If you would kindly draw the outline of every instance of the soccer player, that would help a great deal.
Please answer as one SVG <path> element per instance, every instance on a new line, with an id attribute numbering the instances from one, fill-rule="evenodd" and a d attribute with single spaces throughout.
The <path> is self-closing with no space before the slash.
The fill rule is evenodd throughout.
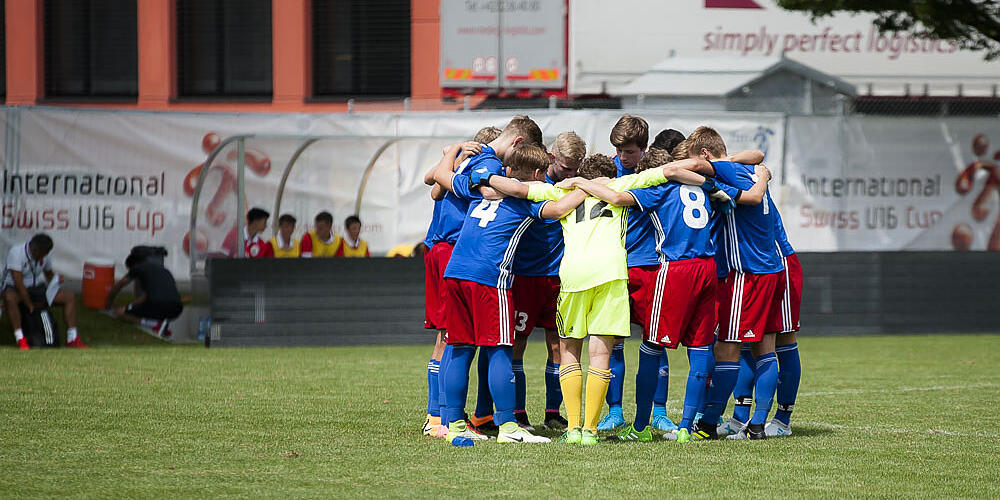
<path id="1" fill-rule="evenodd" d="M 337 254 L 338 257 L 370 257 L 367 241 L 360 238 L 360 234 L 362 226 L 359 216 L 351 215 L 345 219 L 345 225 L 346 235 L 343 239 L 341 247 Z"/>
<path id="2" fill-rule="evenodd" d="M 302 236 L 300 246 L 301 257 L 308 258 L 314 258 L 335 257 L 338 253 L 342 245 L 342 240 L 340 236 L 333 233 L 332 228 L 333 219 L 332 214 L 326 211 L 321 211 L 314 217 L 314 228 Z"/>
<path id="3" fill-rule="evenodd" d="M 616 149 L 616 155 L 613 159 L 616 169 L 616 177 L 632 174 L 647 148 L 648 140 L 648 123 L 640 117 L 626 114 L 621 117 L 612 129 L 609 140 Z M 609 407 L 609 412 L 598 425 L 598 431 L 610 430 L 623 426 L 625 422 L 621 407 L 623 398 L 625 370 L 624 339 L 617 339 L 611 357 L 611 365 L 612 378 L 607 392 L 606 401 Z M 626 242 L 630 254 L 629 267 L 641 265 L 635 262 L 643 259 L 634 254 L 640 245 L 647 249 L 651 249 L 649 238 L 643 238 L 640 234 L 649 234 L 648 225 L 643 215 L 629 212 Z M 644 320 L 641 314 L 641 304 L 636 303 L 635 298 L 644 293 L 639 284 L 630 278 L 629 289 L 631 296 L 630 316 L 633 323 L 643 324 Z M 648 258 L 652 250 L 646 252 Z"/>
<path id="4" fill-rule="evenodd" d="M 271 244 L 276 258 L 296 258 L 300 256 L 300 242 L 295 240 L 293 236 L 297 222 L 294 216 L 290 214 L 284 214 L 279 217 L 279 231 L 271 240 Z"/>
<path id="5" fill-rule="evenodd" d="M 486 201 L 472 184 L 470 174 L 452 172 L 451 160 L 460 149 L 456 146 L 451 148 L 435 169 L 434 180 L 460 198 L 470 200 L 470 207 L 445 272 L 447 295 L 446 310 L 448 331 L 446 340 L 453 348 L 446 373 L 446 417 L 449 424 L 448 441 L 457 446 L 471 446 L 478 437 L 468 429 L 464 417 L 464 397 L 467 392 L 469 367 L 477 345 L 486 355 L 489 363 L 488 384 L 495 405 L 494 420 L 499 429 L 497 441 L 506 443 L 549 442 L 547 438 L 536 436 L 518 425 L 513 414 L 515 402 L 512 361 L 514 319 L 511 301 L 512 262 L 522 235 L 534 221 L 563 215 L 573 209 L 571 200 L 554 203 L 532 203 L 516 198 Z M 508 174 L 520 180 L 531 180 L 534 170 L 548 167 L 548 157 L 542 147 L 511 142 L 513 138 L 524 139 L 515 126 L 509 125 L 498 138 L 470 161 L 468 169 L 478 176 L 498 175 L 495 167 L 500 163 L 498 155 L 502 156 Z M 493 145 L 501 141 L 509 145 L 498 151 Z"/>
<path id="6" fill-rule="evenodd" d="M 629 335 L 627 275 L 624 237 L 627 209 L 611 205 L 604 201 L 589 197 L 562 221 L 565 251 L 560 268 L 561 286 L 558 309 L 559 332 L 561 339 L 561 355 L 560 380 L 566 404 L 569 428 L 563 436 L 563 442 L 589 445 L 597 443 L 597 426 L 603 400 L 610 380 L 609 359 L 615 338 Z M 661 169 L 653 169 L 641 176 L 628 175 L 610 182 L 609 187 L 619 189 L 652 185 L 672 179 L 701 184 L 705 179 L 674 164 Z M 533 199 L 566 199 L 579 193 L 564 194 L 562 190 L 544 184 L 520 185 L 505 179 L 491 179 L 490 186 L 512 196 L 527 196 Z M 574 178 L 561 182 L 558 187 L 585 187 L 591 184 L 586 180 L 615 174 L 614 162 L 602 155 L 593 155 L 585 160 L 580 170 L 582 178 Z M 582 390 L 582 372 L 579 364 L 583 340 L 591 335 L 589 349 L 590 360 L 586 398 L 586 419 L 581 422 Z M 686 164 L 697 165 L 699 160 L 688 160 Z M 701 161 L 705 169 L 708 163 Z"/>
<path id="7" fill-rule="evenodd" d="M 513 350 L 513 364 L 516 388 L 515 418 L 522 427 L 534 431 L 526 414 L 526 379 L 523 367 L 523 358 L 529 335 L 536 326 L 544 328 L 547 351 L 547 359 L 544 378 L 546 391 L 544 427 L 555 430 L 566 430 L 567 421 L 560 415 L 562 396 L 559 381 L 560 354 L 558 333 L 556 329 L 556 307 L 560 288 L 559 267 L 564 251 L 562 230 L 558 221 L 551 219 L 541 223 L 533 224 L 524 235 L 515 256 L 513 268 L 515 275 L 512 288 L 515 313 L 515 336 Z M 575 176 L 586 153 L 586 143 L 575 132 L 563 132 L 557 136 L 549 155 L 551 162 L 546 170 L 535 172 L 533 179 L 553 184 Z"/>
<path id="8" fill-rule="evenodd" d="M 426 185 L 432 186 L 432 197 L 435 201 L 433 215 L 424 242 L 428 250 L 424 255 L 425 269 L 425 328 L 437 330 L 435 345 L 428 366 L 428 397 L 427 416 L 422 430 L 423 434 L 443 438 L 447 436 L 447 425 L 441 425 L 441 418 L 445 416 L 444 384 L 445 380 L 443 376 L 450 353 L 445 340 L 446 329 L 445 314 L 446 291 L 443 275 L 468 210 L 468 201 L 459 198 L 438 185 L 433 179 L 434 169 L 430 169 L 424 179 Z M 497 138 L 501 132 L 497 127 L 485 127 L 476 134 L 472 142 L 479 144 L 488 144 Z M 456 170 L 463 171 L 467 164 L 462 165 L 472 152 L 463 147 L 463 153 L 452 163 Z"/>
<path id="9" fill-rule="evenodd" d="M 715 347 L 716 366 L 714 370 L 707 405 L 691 439 L 718 439 L 716 424 L 733 390 L 738 374 L 741 344 L 748 343 L 755 360 L 755 412 L 743 434 L 747 439 L 765 439 L 764 424 L 774 397 L 777 380 L 777 370 L 774 344 L 777 331 L 773 329 L 774 317 L 780 325 L 782 299 L 785 286 L 782 259 L 775 246 L 775 212 L 766 189 L 759 203 L 741 198 L 742 203 L 726 216 L 720 234 L 717 262 L 720 276 L 726 272 L 726 278 L 719 285 L 719 335 Z M 710 160 L 718 180 L 738 189 L 749 190 L 756 181 L 753 168 L 744 164 L 721 160 L 727 155 L 722 137 L 713 128 L 699 127 L 689 137 L 688 153 Z"/>
<path id="10" fill-rule="evenodd" d="M 257 207 L 248 210 L 246 217 L 247 222 L 243 229 L 244 241 L 244 249 L 243 256 L 247 258 L 267 258 L 274 257 L 274 251 L 269 241 L 262 239 L 261 234 L 267 229 L 267 223 L 270 213 Z M 229 256 L 234 258 L 237 254 L 237 229 L 233 228 L 227 235 L 222 244 L 222 251 Z"/>
<path id="11" fill-rule="evenodd" d="M 55 275 L 49 255 L 54 246 L 52 239 L 47 234 L 37 233 L 28 242 L 12 246 L 7 256 L 2 281 L 2 294 L 9 321 L 20 350 L 29 350 L 29 345 L 23 333 L 19 304 L 24 303 L 29 313 L 33 313 L 35 300 L 29 290 L 36 291 L 44 297 L 46 284 L 61 278 Z M 67 347 L 87 348 L 78 335 L 76 320 L 76 296 L 71 290 L 60 289 L 50 304 L 63 306 L 63 313 L 67 328 Z"/>
<path id="12" fill-rule="evenodd" d="M 799 329 L 799 316 L 801 300 L 802 278 L 801 264 L 788 240 L 780 215 L 775 207 L 775 223 L 776 244 L 782 257 L 784 266 L 785 290 L 781 305 L 781 325 L 769 324 L 769 329 L 781 329 L 776 338 L 776 353 L 778 362 L 777 409 L 773 419 L 765 427 L 765 434 L 769 437 L 779 437 L 791 435 L 790 418 L 799 386 L 801 367 L 798 354 L 796 333 Z M 740 434 L 750 418 L 750 414 L 755 376 L 751 363 L 753 359 L 748 349 L 744 348 L 741 352 L 741 358 L 739 374 L 734 390 L 734 411 L 731 419 L 718 427 L 717 431 L 720 436 L 727 434 Z"/>
<path id="13" fill-rule="evenodd" d="M 776 229 L 778 247 L 784 260 L 785 269 L 786 289 L 782 302 L 782 329 L 776 338 L 776 352 L 778 363 L 778 384 L 776 392 L 777 410 L 771 421 L 765 428 L 765 434 L 770 437 L 788 436 L 792 434 L 790 420 L 797 394 L 801 375 L 801 367 L 797 343 L 797 333 L 800 328 L 800 315 L 803 273 L 801 264 L 793 248 L 788 241 L 780 216 L 776 211 L 777 224 Z"/>

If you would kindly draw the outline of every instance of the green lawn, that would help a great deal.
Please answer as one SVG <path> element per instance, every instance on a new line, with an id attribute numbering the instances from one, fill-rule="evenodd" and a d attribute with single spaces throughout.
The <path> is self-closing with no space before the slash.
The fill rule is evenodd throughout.
<path id="1" fill-rule="evenodd" d="M 874 497 L 999 497 L 1000 379 L 1000 336 L 912 336 L 803 338 L 800 343 L 805 373 L 793 420 L 794 437 L 757 442 L 603 444 L 592 448 L 562 445 L 500 445 L 494 442 L 460 449 L 418 434 L 425 408 L 427 346 L 335 348 L 225 349 L 165 345 L 100 345 L 106 340 L 95 334 L 92 350 L 34 350 L 23 353 L 11 347 L 0 347 L 0 420 L 0 497 L 241 497 L 556 497 L 565 498 L 672 497 L 729 498 Z M 529 378 L 529 414 L 538 420 L 543 403 L 544 348 L 531 343 L 525 365 Z M 680 352 L 671 357 L 670 415 L 677 418 L 686 374 L 686 359 Z M 636 342 L 627 346 L 629 379 L 635 374 Z M 626 402 L 632 398 L 633 382 L 626 384 Z"/>

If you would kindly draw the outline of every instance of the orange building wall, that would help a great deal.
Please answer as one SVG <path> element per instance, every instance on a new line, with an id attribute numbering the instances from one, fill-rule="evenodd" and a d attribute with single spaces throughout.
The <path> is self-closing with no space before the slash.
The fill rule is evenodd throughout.
<path id="1" fill-rule="evenodd" d="M 137 0 L 138 48 L 138 97 L 135 103 L 105 102 L 93 100 L 46 102 L 44 92 L 43 0 L 7 0 L 5 4 L 6 24 L 6 43 L 7 105 L 47 105 L 130 109 L 192 111 L 291 112 L 347 112 L 347 101 L 311 101 L 311 0 L 272 0 L 273 99 L 269 102 L 211 101 L 187 101 L 176 99 L 175 0 Z M 411 0 L 411 109 L 453 109 L 461 105 L 441 103 L 438 76 L 440 34 L 439 29 L 439 0 Z M 365 101 L 362 96 L 355 99 L 356 110 L 402 111 L 403 101 Z"/>

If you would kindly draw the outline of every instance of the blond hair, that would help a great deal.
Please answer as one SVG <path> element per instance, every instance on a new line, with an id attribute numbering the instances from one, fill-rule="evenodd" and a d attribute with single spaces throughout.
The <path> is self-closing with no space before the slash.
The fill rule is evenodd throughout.
<path id="1" fill-rule="evenodd" d="M 701 149 L 705 149 L 713 156 L 719 158 L 726 156 L 726 146 L 720 134 L 715 130 L 706 126 L 700 126 L 685 139 L 689 142 L 688 154 L 697 154 Z"/>
<path id="2" fill-rule="evenodd" d="M 551 149 L 552 153 L 559 156 L 567 162 L 573 165 L 577 165 L 582 161 L 586 154 L 586 143 L 573 131 L 559 133 Z"/>
<path id="3" fill-rule="evenodd" d="M 645 150 L 648 144 L 648 124 L 643 118 L 627 114 L 621 117 L 612 129 L 610 136 L 610 142 L 617 148 L 623 147 L 629 144 L 634 144 L 641 149 Z"/>
<path id="4" fill-rule="evenodd" d="M 635 173 L 639 173 L 648 169 L 658 167 L 674 161 L 672 155 L 664 149 L 651 147 L 647 151 L 639 161 L 635 169 Z"/>
<path id="5" fill-rule="evenodd" d="M 488 144 L 497 138 L 502 132 L 499 128 L 493 126 L 489 126 L 481 129 L 477 132 L 472 141 Z"/>
<path id="6" fill-rule="evenodd" d="M 504 164 L 510 168 L 510 176 L 519 180 L 526 181 L 533 180 L 534 173 L 538 170 L 544 171 L 549 167 L 550 159 L 544 148 L 533 144 L 523 144 L 518 147 L 512 149 L 506 156 Z"/>
<path id="7" fill-rule="evenodd" d="M 617 168 L 612 159 L 605 155 L 597 153 L 589 156 L 584 159 L 578 172 L 578 175 L 586 179 L 595 179 L 601 177 L 615 177 L 617 172 Z"/>
<path id="8" fill-rule="evenodd" d="M 516 115 L 504 128 L 502 133 L 507 134 L 512 134 L 516 137 L 522 137 L 525 143 L 543 147 L 543 138 L 542 133 L 538 125 L 526 115 Z"/>

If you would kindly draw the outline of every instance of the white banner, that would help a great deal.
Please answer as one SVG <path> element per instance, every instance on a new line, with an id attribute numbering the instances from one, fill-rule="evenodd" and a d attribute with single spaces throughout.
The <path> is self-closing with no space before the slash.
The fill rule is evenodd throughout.
<path id="1" fill-rule="evenodd" d="M 49 108 L 6 108 L 3 113 L 4 135 L 0 248 L 2 252 L 38 232 L 48 232 L 56 242 L 54 256 L 57 272 L 79 279 L 85 261 L 110 260 L 121 263 L 133 245 L 146 244 L 168 248 L 167 264 L 181 282 L 188 279 L 190 239 L 202 253 L 219 251 L 226 234 L 243 222 L 237 213 L 235 143 L 225 146 L 210 167 L 199 199 L 197 238 L 188 236 L 194 189 L 199 171 L 209 152 L 227 137 L 248 134 L 267 134 L 246 140 L 248 170 L 245 175 L 248 207 L 258 206 L 272 212 L 284 169 L 306 136 L 338 136 L 317 141 L 305 148 L 289 175 L 279 212 L 293 214 L 299 221 L 296 237 L 311 227 L 314 215 L 323 209 L 334 213 L 336 231 L 343 233 L 342 220 L 354 212 L 364 172 L 371 162 L 371 173 L 361 197 L 362 234 L 375 256 L 398 244 L 422 242 L 433 209 L 422 174 L 439 159 L 442 147 L 459 139 L 471 138 L 479 128 L 491 125 L 502 127 L 518 111 L 461 113 L 324 115 L 159 113 Z M 650 141 L 657 131 L 671 126 L 687 134 L 700 124 L 718 127 L 732 150 L 759 148 L 767 151 L 770 165 L 781 165 L 782 117 L 775 115 L 676 116 L 658 112 L 643 114 L 651 125 Z M 590 152 L 615 153 L 609 141 L 610 129 L 621 115 L 620 111 L 533 111 L 526 112 L 538 121 L 548 141 L 561 131 L 574 130 L 587 141 Z"/>
<path id="2" fill-rule="evenodd" d="M 1000 189 L 1000 178 L 996 165 L 1000 149 L 989 144 L 989 137 L 1000 138 L 1000 124 L 994 119 L 928 119 L 861 117 L 843 119 L 792 117 L 789 122 L 785 194 L 781 209 L 789 239 L 798 250 L 812 251 L 861 250 L 1000 250 L 1000 213 L 995 192 Z"/>

